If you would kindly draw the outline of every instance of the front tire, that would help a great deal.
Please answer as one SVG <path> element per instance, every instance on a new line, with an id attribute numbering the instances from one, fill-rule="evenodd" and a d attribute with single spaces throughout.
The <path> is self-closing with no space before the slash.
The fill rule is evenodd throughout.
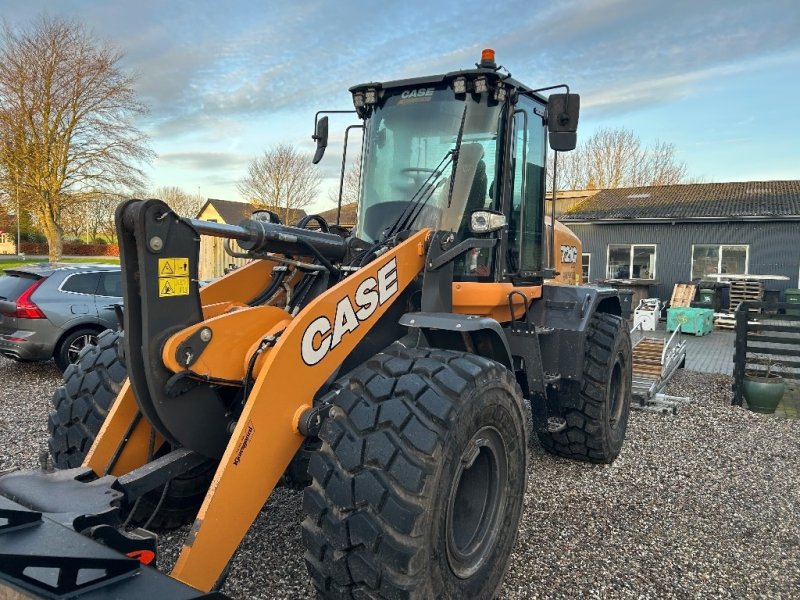
<path id="1" fill-rule="evenodd" d="M 80 467 L 127 376 L 126 367 L 120 359 L 118 349 L 118 333 L 112 330 L 106 330 L 97 336 L 96 345 L 88 346 L 81 353 L 77 362 L 68 366 L 64 374 L 64 385 L 55 391 L 52 401 L 54 409 L 49 415 L 48 424 L 49 437 L 48 446 L 56 468 L 62 469 Z"/>
<path id="2" fill-rule="evenodd" d="M 393 346 L 361 366 L 344 380 L 332 400 L 334 406 L 321 431 L 322 445 L 308 466 L 313 484 L 305 490 L 303 533 L 306 563 L 314 584 L 323 598 L 381 597 L 404 598 L 492 598 L 501 584 L 517 533 L 526 484 L 527 414 L 515 376 L 499 363 L 468 353 Z"/>
<path id="3" fill-rule="evenodd" d="M 538 436 L 543 447 L 550 452 L 568 458 L 596 463 L 612 463 L 620 452 L 624 441 L 630 410 L 632 382 L 632 356 L 630 336 L 621 317 L 597 312 L 590 320 L 587 332 L 582 382 L 563 382 L 559 398 L 567 426 L 556 433 L 539 432 Z"/>

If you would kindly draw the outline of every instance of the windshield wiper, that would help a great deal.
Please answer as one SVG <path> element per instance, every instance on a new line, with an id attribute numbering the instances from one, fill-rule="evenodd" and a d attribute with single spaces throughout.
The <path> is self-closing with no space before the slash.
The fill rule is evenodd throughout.
<path id="1" fill-rule="evenodd" d="M 409 226 L 419 214 L 435 191 L 439 180 L 452 161 L 452 149 L 445 154 L 445 155 L 437 166 L 430 174 L 413 195 L 402 212 L 385 231 L 383 239 L 387 239 L 393 235 Z"/>
<path id="2" fill-rule="evenodd" d="M 448 195 L 447 206 L 450 208 L 460 148 L 462 143 L 467 109 L 465 105 L 456 139 L 455 147 L 447 152 L 433 171 L 414 194 L 406 207 L 398 217 L 385 232 L 382 236 L 384 240 L 411 225 L 421 212 L 436 189 L 436 184 L 450 164 L 452 164 L 452 173 Z"/>

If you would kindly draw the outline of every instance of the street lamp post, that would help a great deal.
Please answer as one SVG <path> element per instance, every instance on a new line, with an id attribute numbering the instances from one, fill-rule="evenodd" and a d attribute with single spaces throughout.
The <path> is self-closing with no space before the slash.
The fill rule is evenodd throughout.
<path id="1" fill-rule="evenodd" d="M 21 218 L 20 211 L 19 188 L 19 183 L 17 182 L 15 187 L 16 197 L 17 236 L 17 255 L 21 256 L 21 232 L 20 222 Z"/>

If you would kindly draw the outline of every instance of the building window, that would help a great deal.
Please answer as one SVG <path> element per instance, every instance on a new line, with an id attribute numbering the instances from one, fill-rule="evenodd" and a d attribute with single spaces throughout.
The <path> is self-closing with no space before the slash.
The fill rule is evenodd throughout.
<path id="1" fill-rule="evenodd" d="M 703 279 L 715 273 L 724 274 L 747 274 L 749 262 L 749 245 L 716 245 L 697 244 L 692 246 L 691 279 Z"/>
<path id="2" fill-rule="evenodd" d="M 589 279 L 591 259 L 591 253 L 582 253 L 582 283 L 588 283 Z"/>
<path id="3" fill-rule="evenodd" d="M 622 244 L 608 245 L 608 257 L 606 278 L 611 279 L 655 279 L 656 273 L 656 245 Z"/>

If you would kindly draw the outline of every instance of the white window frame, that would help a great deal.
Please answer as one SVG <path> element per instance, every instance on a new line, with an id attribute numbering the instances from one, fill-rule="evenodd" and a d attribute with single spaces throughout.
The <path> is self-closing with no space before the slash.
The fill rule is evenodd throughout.
<path id="1" fill-rule="evenodd" d="M 582 279 L 582 283 L 588 283 L 590 279 L 591 271 L 591 253 L 587 252 L 582 252 L 582 268 L 585 264 L 586 270 L 586 281 L 583 280 L 583 272 L 581 273 Z"/>
<path id="2" fill-rule="evenodd" d="M 612 277 L 608 277 L 609 270 L 610 250 L 610 246 L 629 246 L 629 260 L 628 264 L 629 275 L 628 279 L 646 281 L 652 281 L 656 279 L 658 266 L 658 244 L 644 244 L 636 243 L 618 244 L 607 244 L 606 271 L 606 278 L 613 279 Z M 638 247 L 653 248 L 653 267 L 654 265 L 653 271 L 648 278 L 635 278 L 631 276 L 633 263 L 634 249 Z"/>
<path id="3" fill-rule="evenodd" d="M 717 247 L 718 253 L 717 273 L 721 273 L 722 253 L 722 248 L 739 248 L 744 247 L 746 251 L 745 260 L 745 269 L 744 274 L 749 274 L 749 256 L 750 244 L 737 244 L 733 243 L 719 244 L 714 244 L 702 243 L 700 244 L 692 244 L 691 249 L 689 271 L 689 277 L 691 281 L 693 277 L 693 267 L 695 248 L 699 246 L 702 247 Z M 725 276 L 720 275 L 716 279 L 718 280 Z"/>

